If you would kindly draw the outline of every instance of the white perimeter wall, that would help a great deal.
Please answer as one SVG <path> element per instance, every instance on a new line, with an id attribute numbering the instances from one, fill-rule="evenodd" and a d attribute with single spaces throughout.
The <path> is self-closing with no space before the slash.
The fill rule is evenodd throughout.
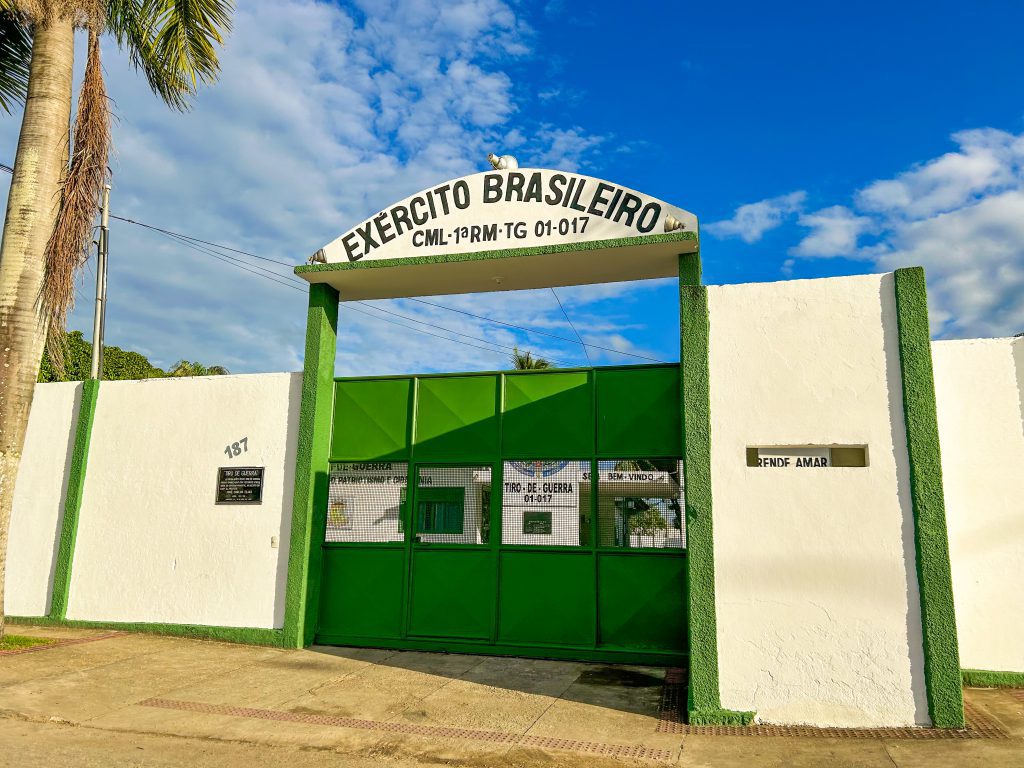
<path id="1" fill-rule="evenodd" d="M 756 711 L 760 721 L 840 726 L 890 726 L 928 723 L 919 603 L 892 275 L 709 287 L 713 506 L 719 663 L 722 706 L 730 710 Z M 746 446 L 832 445 L 868 445 L 869 467 L 792 469 L 747 468 Z"/>
<path id="2" fill-rule="evenodd" d="M 254 375 L 104 382 L 99 391 L 73 564 L 68 619 L 170 623 L 269 628 L 282 626 L 302 374 Z M 260 505 L 215 505 L 217 468 L 226 466 L 265 466 L 264 502 Z M 248 452 L 229 460 L 224 447 L 247 436 Z"/>
<path id="3" fill-rule="evenodd" d="M 961 666 L 968 669 L 1024 672 L 1024 338 L 933 342 L 938 419 Z"/>
<path id="4" fill-rule="evenodd" d="M 73 449 L 79 402 L 82 386 L 80 382 L 40 384 L 35 390 L 22 459 L 16 484 L 8 542 L 4 607 L 7 614 L 17 616 L 40 616 L 48 614 L 67 483 Z"/>

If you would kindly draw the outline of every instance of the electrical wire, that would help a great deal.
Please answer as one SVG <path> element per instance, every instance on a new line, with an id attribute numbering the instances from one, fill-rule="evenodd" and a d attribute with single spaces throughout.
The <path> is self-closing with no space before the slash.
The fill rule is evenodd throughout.
<path id="1" fill-rule="evenodd" d="M 361 301 L 343 303 L 348 305 L 357 303 L 375 310 L 435 329 L 492 345 L 487 347 L 465 342 L 388 319 L 357 308 L 348 306 L 353 310 L 369 317 L 438 338 L 492 352 L 507 354 L 514 351 L 513 348 L 498 345 L 491 341 L 442 326 L 439 326 Z M 257 265 L 249 265 L 242 261 L 197 245 L 157 227 L 148 227 L 170 239 L 196 251 L 210 256 L 258 277 L 263 277 L 282 286 L 305 292 L 306 283 L 298 280 L 283 282 L 280 275 Z M 269 274 L 264 274 L 253 271 L 252 266 Z M 557 365 L 562 365 L 554 360 L 550 360 Z"/>
<path id="2" fill-rule="evenodd" d="M 553 287 L 549 288 L 570 327 L 573 331 L 583 349 L 589 365 L 593 365 L 586 345 L 583 341 L 579 333 L 575 327 Z"/>
<path id="3" fill-rule="evenodd" d="M 287 282 L 282 282 L 279 278 L 285 277 L 257 265 L 249 265 L 242 261 L 197 245 L 176 234 L 154 227 L 147 227 L 198 252 L 206 254 L 260 277 L 266 277 L 272 281 L 305 293 L 306 282 L 284 278 Z M 505 354 L 514 351 L 513 348 L 498 345 L 486 339 L 443 326 L 437 325 L 362 301 L 353 301 L 345 304 L 357 303 L 377 311 L 438 330 L 496 346 L 496 348 L 487 348 L 472 344 L 468 345 Z M 392 323 L 413 330 L 422 330 L 383 318 L 363 310 L 356 310 L 367 316 Z M 429 335 L 461 343 L 458 339 L 454 339 L 429 332 Z M 250 266 L 269 274 L 266 275 L 253 272 Z M 553 364 L 562 365 L 558 361 L 548 358 Z"/>
<path id="4" fill-rule="evenodd" d="M 173 236 L 241 254 L 265 261 L 281 265 L 289 268 L 293 268 L 294 264 L 284 262 L 226 246 L 168 230 L 131 219 L 111 214 L 110 218 L 125 222 Z"/>
<path id="5" fill-rule="evenodd" d="M 272 271 L 258 265 L 253 265 L 224 253 L 212 251 L 207 246 L 291 268 L 292 264 L 191 236 L 128 218 L 110 214 L 111 218 L 157 232 L 188 247 L 255 275 L 305 293 L 305 282 Z M 525 327 L 414 297 L 407 297 L 413 301 L 525 332 L 581 345 L 588 360 L 592 365 L 588 347 L 626 356 L 662 363 L 658 358 L 593 344 L 585 344 L 553 288 L 550 289 L 577 339 L 574 339 L 538 329 Z M 345 304 L 359 303 L 379 311 L 450 333 L 491 343 L 487 340 L 410 317 L 360 301 Z M 0 162 L 0 170 L 13 175 L 13 168 Z M 438 336 L 457 343 L 467 343 L 447 337 Z M 413 330 L 421 330 L 398 323 L 394 323 Z M 548 357 L 556 365 L 562 364 Z M 362 312 L 371 317 L 377 317 L 369 313 Z"/>
<path id="6" fill-rule="evenodd" d="M 277 279 L 283 277 L 274 273 L 266 274 L 262 272 L 258 272 L 251 268 L 256 265 L 248 265 L 223 254 L 219 254 L 204 248 L 192 244 L 187 242 L 182 242 L 185 246 L 202 253 L 209 255 L 218 260 L 247 272 L 256 276 L 262 277 L 280 285 L 305 293 L 305 289 L 297 282 L 286 282 L 282 279 Z M 171 236 L 165 235 L 170 239 L 181 242 L 175 238 Z M 263 268 L 256 267 L 258 270 Z"/>
<path id="7" fill-rule="evenodd" d="M 408 297 L 409 300 L 494 323 L 530 333 L 541 335 L 575 344 L 583 342 L 574 339 L 549 332 L 517 325 L 496 319 L 479 315 L 460 309 L 439 304 L 416 297 Z M 659 359 L 637 353 L 628 352 L 589 343 L 590 348 L 613 352 L 619 354 L 648 360 L 658 363 L 666 362 Z"/>
<path id="8" fill-rule="evenodd" d="M 509 348 L 487 347 L 462 341 L 430 332 L 416 327 L 406 325 L 397 321 L 377 316 L 346 303 L 341 305 L 348 309 L 368 316 L 375 319 L 391 323 L 404 328 L 453 342 L 495 353 L 506 354 L 512 350 Z"/>

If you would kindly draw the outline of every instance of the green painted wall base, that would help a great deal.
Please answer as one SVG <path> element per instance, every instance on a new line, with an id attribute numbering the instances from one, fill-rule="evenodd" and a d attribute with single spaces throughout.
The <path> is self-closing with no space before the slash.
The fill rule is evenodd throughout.
<path id="1" fill-rule="evenodd" d="M 688 725 L 721 725 L 744 726 L 751 724 L 755 716 L 755 712 L 746 712 L 721 709 L 713 710 L 688 710 Z"/>
<path id="2" fill-rule="evenodd" d="M 6 616 L 6 621 L 13 624 L 55 627 L 106 629 L 227 642 L 278 647 L 285 647 L 284 630 L 255 628 L 137 622 L 112 622 L 58 619 L 47 617 Z"/>
<path id="3" fill-rule="evenodd" d="M 1024 688 L 1024 672 L 1011 672 L 962 669 L 963 685 L 971 687 L 1006 688 Z"/>

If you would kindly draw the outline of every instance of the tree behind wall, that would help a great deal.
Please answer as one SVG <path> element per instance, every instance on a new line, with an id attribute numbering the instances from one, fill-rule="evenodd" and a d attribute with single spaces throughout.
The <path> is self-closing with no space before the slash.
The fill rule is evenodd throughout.
<path id="1" fill-rule="evenodd" d="M 67 335 L 67 343 L 64 362 L 64 375 L 60 376 L 53 366 L 48 354 L 44 352 L 38 379 L 40 383 L 84 380 L 90 376 L 91 368 L 92 345 L 83 338 L 82 332 L 74 331 Z M 137 352 L 122 349 L 116 346 L 105 346 L 103 358 L 103 380 L 127 380 L 163 377 L 167 375 L 164 370 L 152 365 L 145 356 Z"/>
<path id="2" fill-rule="evenodd" d="M 516 344 L 510 357 L 515 370 L 548 369 L 553 367 L 550 361 L 541 357 L 534 357 L 530 351 L 521 351 Z"/>

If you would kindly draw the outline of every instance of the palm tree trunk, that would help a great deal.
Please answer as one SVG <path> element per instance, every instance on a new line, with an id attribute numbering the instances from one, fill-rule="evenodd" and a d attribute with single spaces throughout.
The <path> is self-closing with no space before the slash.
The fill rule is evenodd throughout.
<path id="1" fill-rule="evenodd" d="M 46 333 L 45 310 L 40 299 L 44 280 L 44 253 L 60 207 L 60 190 L 68 159 L 74 46 L 72 19 L 56 18 L 35 28 L 28 91 L 11 184 L 0 256 L 0 639 L 4 631 L 3 604 L 7 545 L 14 490 Z"/>

